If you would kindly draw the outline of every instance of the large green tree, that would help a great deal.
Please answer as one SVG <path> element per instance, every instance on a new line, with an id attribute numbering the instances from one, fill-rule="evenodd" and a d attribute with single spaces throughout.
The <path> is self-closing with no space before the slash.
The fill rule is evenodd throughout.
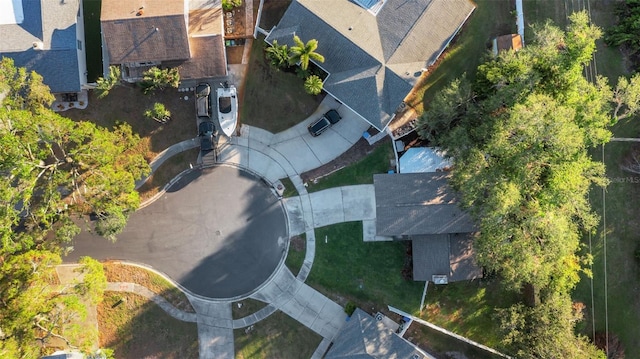
<path id="1" fill-rule="evenodd" d="M 307 70 L 310 60 L 314 60 L 320 62 L 324 62 L 324 56 L 323 56 L 315 51 L 318 46 L 318 42 L 316 39 L 312 39 L 305 43 L 296 35 L 293 36 L 294 46 L 289 47 L 290 55 L 290 63 L 294 64 L 296 63 L 300 63 L 300 67 L 304 70 Z"/>
<path id="2" fill-rule="evenodd" d="M 18 254 L 12 255 L 2 261 L 0 267 L 0 358 L 38 358 L 50 351 L 49 347 L 55 339 L 63 341 L 67 347 L 89 352 L 98 333 L 94 331 L 89 331 L 82 325 L 86 319 L 87 313 L 85 303 L 97 304 L 101 302 L 106 285 L 106 278 L 101 264 L 89 258 L 82 258 L 79 270 L 84 277 L 83 282 L 76 281 L 62 285 L 58 281 L 55 266 L 62 262 L 58 254 L 44 250 L 33 250 Z"/>
<path id="3" fill-rule="evenodd" d="M 454 161 L 452 185 L 461 192 L 462 202 L 479 222 L 480 234 L 474 245 L 479 263 L 490 271 L 499 273 L 507 288 L 518 290 L 526 285 L 536 288 L 535 293 L 567 293 L 573 289 L 590 258 L 580 255 L 580 234 L 595 229 L 597 219 L 589 205 L 587 194 L 592 185 L 606 185 L 603 165 L 589 158 L 587 149 L 606 142 L 612 137 L 608 128 L 620 118 L 637 112 L 640 89 L 638 78 L 620 80 L 615 90 L 610 89 L 604 78 L 598 77 L 593 84 L 583 77 L 583 69 L 595 52 L 595 40 L 601 36 L 601 31 L 590 23 L 586 13 L 575 13 L 570 18 L 570 24 L 565 32 L 549 23 L 534 28 L 534 36 L 527 47 L 518 52 L 504 52 L 479 66 L 474 84 L 460 78 L 438 94 L 420 120 L 420 134 L 447 151 Z M 545 301 L 552 296 L 539 296 L 528 304 L 538 303 L 542 306 L 566 305 L 566 301 Z M 563 321 L 566 331 L 573 332 L 574 321 Z M 583 341 L 577 339 L 564 345 L 579 347 Z M 556 357 L 540 353 L 541 357 Z M 520 316 L 530 320 L 534 316 Z"/>
<path id="4" fill-rule="evenodd" d="M 140 141 L 127 124 L 121 124 L 111 131 L 86 121 L 75 122 L 48 109 L 52 99 L 48 90 L 37 74 L 13 67 L 12 61 L 3 60 L 0 69 L 0 83 L 8 84 L 3 105 L 0 110 L 0 253 L 5 254 L 25 251 L 38 246 L 53 248 L 71 239 L 79 230 L 72 220 L 74 216 L 95 213 L 100 217 L 99 222 L 105 221 L 112 217 L 125 217 L 139 206 L 139 197 L 135 189 L 135 181 L 149 173 L 149 167 L 143 157 L 130 150 Z M 119 226 L 103 226 L 105 236 L 112 236 L 121 230 L 126 221 L 121 221 Z M 46 240 L 51 232 L 55 241 Z"/>

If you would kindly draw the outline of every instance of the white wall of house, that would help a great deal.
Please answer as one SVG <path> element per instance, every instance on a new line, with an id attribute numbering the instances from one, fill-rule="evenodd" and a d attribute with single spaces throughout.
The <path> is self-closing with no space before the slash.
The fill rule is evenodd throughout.
<path id="1" fill-rule="evenodd" d="M 86 48 L 85 37 L 84 21 L 83 8 L 83 4 L 81 0 L 79 0 L 79 8 L 77 17 L 76 28 L 77 49 L 78 67 L 78 72 L 81 88 L 85 89 L 88 81 L 87 78 Z"/>

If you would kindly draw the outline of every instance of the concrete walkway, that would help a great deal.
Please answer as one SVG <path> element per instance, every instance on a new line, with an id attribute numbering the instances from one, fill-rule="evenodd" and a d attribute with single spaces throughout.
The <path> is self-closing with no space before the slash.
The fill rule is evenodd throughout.
<path id="1" fill-rule="evenodd" d="M 257 175 L 272 185 L 283 178 L 290 178 L 300 196 L 283 199 L 287 213 L 290 236 L 305 233 L 307 246 L 303 265 L 296 278 L 283 263 L 267 282 L 249 297 L 268 303 L 266 307 L 244 318 L 233 320 L 231 313 L 231 301 L 216 301 L 198 297 L 186 293 L 197 314 L 179 311 L 164 300 L 147 289 L 131 283 L 110 283 L 110 290 L 131 291 L 151 299 L 174 318 L 197 323 L 201 358 L 235 358 L 233 329 L 242 328 L 252 325 L 266 318 L 279 309 L 323 337 L 322 341 L 314 353 L 312 358 L 321 358 L 344 324 L 346 317 L 342 307 L 304 283 L 311 270 L 315 254 L 315 228 L 348 221 L 363 221 L 363 235 L 367 241 L 375 240 L 375 198 L 373 185 L 360 185 L 335 188 L 309 194 L 301 179 L 300 174 L 332 161 L 346 151 L 358 141 L 370 126 L 328 95 L 314 113 L 301 123 L 285 131 L 276 134 L 251 126 L 243 125 L 237 137 L 219 139 L 217 162 L 237 166 Z M 331 108 L 338 109 L 342 116 L 342 120 L 318 137 L 312 137 L 306 129 L 309 124 Z M 178 153 L 198 146 L 197 138 L 181 142 L 166 149 L 151 162 L 152 173 L 167 159 Z M 141 186 L 147 179 L 137 181 L 137 187 Z"/>

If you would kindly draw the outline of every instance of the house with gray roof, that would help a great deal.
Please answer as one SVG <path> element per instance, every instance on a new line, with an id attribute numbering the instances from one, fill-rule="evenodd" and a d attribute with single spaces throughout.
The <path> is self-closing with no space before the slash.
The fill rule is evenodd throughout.
<path id="1" fill-rule="evenodd" d="M 346 359 L 350 358 L 367 359 L 388 359 L 392 358 L 403 359 L 430 359 L 432 357 L 385 326 L 383 322 L 377 320 L 357 307 L 347 323 L 342 327 L 341 331 L 324 357 L 326 359 Z"/>
<path id="2" fill-rule="evenodd" d="M 0 57 L 8 57 L 13 59 L 16 66 L 25 68 L 29 71 L 34 71 L 42 75 L 43 81 L 54 94 L 76 94 L 82 91 L 83 87 L 87 83 L 86 72 L 86 62 L 84 48 L 84 32 L 82 8 L 82 0 L 67 0 L 63 1 L 43 0 L 11 0 L 2 2 L 3 7 L 0 13 Z"/>
<path id="3" fill-rule="evenodd" d="M 413 281 L 433 281 L 439 284 L 456 281 L 476 279 L 482 277 L 482 269 L 476 265 L 473 249 L 473 240 L 478 228 L 472 218 L 459 207 L 458 197 L 448 184 L 449 173 L 445 172 L 427 172 L 423 173 L 374 174 L 374 183 L 376 206 L 376 231 L 378 236 L 384 236 L 396 239 L 412 241 Z"/>
<path id="4" fill-rule="evenodd" d="M 424 70 L 435 62 L 476 7 L 470 0 L 295 0 L 291 4 L 276 27 L 270 30 L 266 42 L 292 45 L 292 36 L 297 35 L 305 42 L 311 39 L 319 40 L 317 52 L 325 56 L 325 62 L 316 64 L 329 74 L 324 83 L 325 91 L 358 114 L 377 129 L 382 130 L 388 125 L 397 110 Z"/>
<path id="5" fill-rule="evenodd" d="M 106 77 L 110 65 L 120 66 L 123 78 L 128 81 L 133 82 L 140 80 L 144 72 L 152 67 L 169 68 L 178 68 L 182 80 L 207 78 L 226 75 L 226 56 L 223 31 L 222 12 L 220 3 L 201 9 L 190 11 L 188 0 L 170 0 L 156 1 L 134 0 L 103 0 L 101 10 L 101 24 L 103 48 L 103 68 Z M 190 26 L 189 22 L 192 15 L 198 18 L 196 26 Z"/>

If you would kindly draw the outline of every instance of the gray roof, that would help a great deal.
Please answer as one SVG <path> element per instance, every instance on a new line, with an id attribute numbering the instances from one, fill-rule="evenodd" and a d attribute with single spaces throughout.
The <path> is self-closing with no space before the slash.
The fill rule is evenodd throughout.
<path id="1" fill-rule="evenodd" d="M 184 0 L 168 0 L 157 2 L 146 2 L 140 16 L 136 16 L 137 5 L 124 5 L 122 0 L 103 0 L 102 5 L 101 24 L 103 37 L 111 64 L 119 64 L 131 62 L 141 62 L 183 60 L 190 58 L 190 52 L 184 6 Z M 134 11 L 121 11 L 130 9 Z"/>
<path id="2" fill-rule="evenodd" d="M 436 172 L 434 173 L 378 174 L 374 175 L 374 183 L 376 203 L 376 225 L 377 235 L 384 236 L 418 235 L 460 233 L 475 232 L 476 228 L 474 223 L 468 214 L 459 208 L 456 196 L 448 184 L 448 174 L 444 172 Z"/>
<path id="3" fill-rule="evenodd" d="M 0 57 L 9 57 L 13 59 L 16 65 L 38 73 L 43 76 L 43 82 L 50 88 L 53 93 L 79 92 L 81 88 L 78 59 L 77 28 L 76 24 L 80 7 L 80 0 L 53 1 L 43 0 L 22 0 L 24 20 L 21 24 L 8 24 L 0 25 Z M 37 41 L 42 43 L 42 50 L 34 50 L 34 45 Z"/>
<path id="4" fill-rule="evenodd" d="M 469 233 L 462 234 L 449 234 L 416 236 L 412 236 L 413 280 L 418 281 L 431 281 L 433 275 L 447 275 L 449 282 L 474 279 L 482 277 L 482 269 L 476 265 L 473 248 L 473 234 Z"/>
<path id="5" fill-rule="evenodd" d="M 267 38 L 270 43 L 275 40 L 282 44 L 291 44 L 293 34 L 298 35 L 304 41 L 314 38 L 320 43 L 317 52 L 325 56 L 325 62 L 318 64 L 331 74 L 325 81 L 325 90 L 353 109 L 378 129 L 383 129 L 391 119 L 395 111 L 420 76 L 422 69 L 433 63 L 475 7 L 469 0 L 387 0 L 376 16 L 350 0 L 296 0 L 290 5 L 280 22 Z"/>
<path id="6" fill-rule="evenodd" d="M 349 320 L 344 326 L 324 358 L 329 359 L 355 358 L 362 359 L 376 358 L 385 359 L 395 358 L 400 359 L 421 359 L 426 358 L 412 344 L 395 334 L 382 323 L 377 321 L 367 313 L 357 308 Z"/>

